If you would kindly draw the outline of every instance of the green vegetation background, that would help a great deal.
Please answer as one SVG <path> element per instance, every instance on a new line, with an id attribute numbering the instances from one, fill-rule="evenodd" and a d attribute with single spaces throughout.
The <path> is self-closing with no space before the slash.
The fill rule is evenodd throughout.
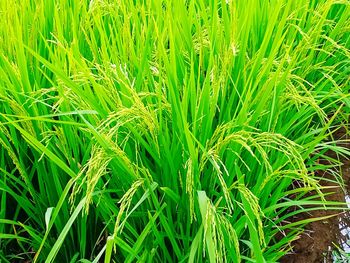
<path id="1" fill-rule="evenodd" d="M 347 122 L 350 110 L 349 84 L 350 66 L 350 5 L 348 0 L 239 1 L 201 0 L 188 1 L 48 0 L 2 0 L 0 8 L 0 261 L 12 262 L 146 262 L 277 262 L 290 248 L 290 243 L 310 220 L 291 222 L 289 218 L 299 213 L 323 208 L 343 209 L 343 204 L 327 201 L 316 173 L 339 165 L 339 161 L 324 155 L 329 149 L 342 156 L 349 153 L 333 140 L 332 133 Z M 334 170 L 334 181 L 342 185 L 341 175 Z"/>

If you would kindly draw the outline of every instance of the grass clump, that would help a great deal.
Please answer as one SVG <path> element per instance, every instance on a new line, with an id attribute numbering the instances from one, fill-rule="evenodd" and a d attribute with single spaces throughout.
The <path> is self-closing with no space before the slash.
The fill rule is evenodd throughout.
<path id="1" fill-rule="evenodd" d="M 315 170 L 322 171 L 340 163 L 324 154 L 330 149 L 341 155 L 349 154 L 347 150 L 335 144 L 332 134 L 348 120 L 350 109 L 349 85 L 350 61 L 350 43 L 349 32 L 350 6 L 348 1 L 278 1 L 218 1 L 134 1 L 8 0 L 0 2 L 0 129 L 0 188 L 1 200 L 0 223 L 0 261 L 15 262 L 22 260 L 43 262 L 277 262 L 290 248 L 290 244 L 309 220 L 294 223 L 289 220 L 295 214 L 316 209 L 344 209 L 343 204 L 328 201 Z M 341 182 L 341 176 L 336 174 L 334 181 Z M 324 159 L 330 161 L 330 165 L 321 164 Z"/>

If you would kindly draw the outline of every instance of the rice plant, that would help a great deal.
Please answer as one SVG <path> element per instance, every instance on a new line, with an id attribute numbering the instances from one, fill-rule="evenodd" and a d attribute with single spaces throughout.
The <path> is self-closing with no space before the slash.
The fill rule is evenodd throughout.
<path id="1" fill-rule="evenodd" d="M 319 209 L 332 209 L 336 213 L 344 208 L 344 204 L 329 201 L 320 182 L 320 172 L 339 166 L 340 161 L 325 155 L 330 150 L 344 157 L 350 152 L 336 143 L 333 134 L 338 128 L 347 124 L 350 111 L 350 3 L 346 0 L 246 0 L 141 1 L 97 0 L 1 0 L 0 5 L 0 175 L 0 262 L 276 262 L 292 248 L 291 244 L 307 223 L 321 218 L 312 218 L 297 222 L 292 221 L 293 215 Z M 342 187 L 341 173 L 334 172 L 333 181 Z"/>

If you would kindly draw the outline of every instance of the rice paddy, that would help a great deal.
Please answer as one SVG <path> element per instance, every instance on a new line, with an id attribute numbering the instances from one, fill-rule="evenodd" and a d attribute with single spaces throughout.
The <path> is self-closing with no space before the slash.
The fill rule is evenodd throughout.
<path id="1" fill-rule="evenodd" d="M 279 262 L 283 256 L 292 251 L 293 242 L 311 221 L 326 219 L 321 217 L 292 221 L 295 215 L 317 210 L 333 210 L 335 216 L 347 207 L 345 203 L 330 200 L 331 192 L 321 182 L 322 172 L 332 173 L 328 180 L 344 190 L 340 160 L 349 156 L 349 149 L 333 134 L 341 128 L 347 129 L 350 110 L 350 2 L 346 0 L 246 0 L 142 1 L 94 0 L 1 0 L 0 9 L 0 262 L 266 262 Z M 329 150 L 338 157 L 330 157 Z"/>

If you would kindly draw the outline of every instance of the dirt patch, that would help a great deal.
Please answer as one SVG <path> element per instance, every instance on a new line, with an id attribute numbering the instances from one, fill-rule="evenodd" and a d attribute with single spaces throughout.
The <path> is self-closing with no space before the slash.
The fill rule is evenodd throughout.
<path id="1" fill-rule="evenodd" d="M 334 211 L 317 210 L 307 214 L 302 214 L 293 218 L 292 221 L 297 221 L 313 217 L 322 217 L 337 214 L 336 216 L 324 220 L 311 223 L 307 225 L 304 233 L 300 235 L 300 238 L 293 243 L 293 250 L 280 260 L 283 263 L 300 263 L 333 262 L 332 253 L 335 244 L 341 244 L 349 240 L 348 237 L 341 233 L 339 226 L 341 221 L 341 226 L 345 227 L 350 227 L 350 219 L 349 214 L 341 213 Z M 341 168 L 345 187 L 350 194 L 350 161 L 344 158 L 342 160 L 343 164 Z M 326 192 L 334 192 L 326 199 L 333 201 L 337 201 L 344 202 L 345 198 L 345 192 L 339 187 L 330 189 Z M 339 130 L 335 136 L 340 140 L 349 139 L 346 135 L 345 130 Z M 326 179 L 329 178 L 335 179 L 330 173 L 319 174 L 319 176 Z M 324 186 L 335 186 L 335 185 L 323 179 L 320 183 Z M 350 143 L 348 142 L 345 146 L 350 150 Z M 328 153 L 331 157 L 336 158 L 333 153 Z"/>

